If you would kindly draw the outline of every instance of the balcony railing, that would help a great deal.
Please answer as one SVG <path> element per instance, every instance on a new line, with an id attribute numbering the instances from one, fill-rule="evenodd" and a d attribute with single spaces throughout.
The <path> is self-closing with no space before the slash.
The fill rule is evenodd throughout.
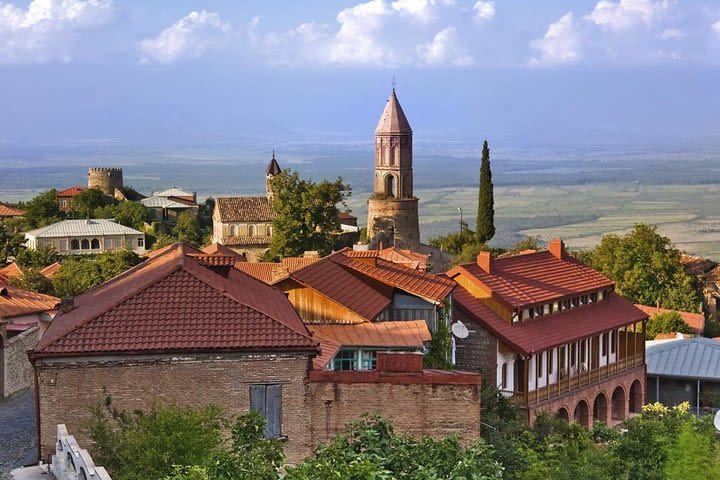
<path id="1" fill-rule="evenodd" d="M 573 376 L 560 379 L 559 381 L 532 391 L 527 392 L 526 396 L 524 392 L 513 392 L 512 401 L 519 406 L 530 406 L 548 400 L 559 397 L 574 390 L 600 382 L 617 374 L 622 373 L 644 364 L 644 354 L 638 354 L 632 356 L 626 357 L 608 365 L 596 368 L 583 372 L 579 372 Z"/>

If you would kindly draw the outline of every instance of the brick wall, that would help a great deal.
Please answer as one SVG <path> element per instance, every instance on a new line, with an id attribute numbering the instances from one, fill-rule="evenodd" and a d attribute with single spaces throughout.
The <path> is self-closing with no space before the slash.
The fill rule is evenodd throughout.
<path id="1" fill-rule="evenodd" d="M 4 361 L 4 368 L 0 369 L 4 374 L 4 388 L 0 388 L 2 396 L 6 397 L 31 386 L 33 379 L 33 368 L 27 357 L 27 351 L 33 349 L 39 340 L 39 331 L 38 327 L 33 327 L 5 341 L 5 349 L 0 349 L 0 361 Z"/>
<path id="2" fill-rule="evenodd" d="M 389 228 L 394 225 L 395 231 L 394 247 L 403 248 L 415 248 L 420 244 L 418 216 L 418 199 L 388 199 L 386 200 L 368 199 L 368 238 L 373 238 L 378 231 L 375 227 L 376 218 L 381 223 L 385 223 L 384 227 Z"/>
<path id="3" fill-rule="evenodd" d="M 310 453 L 310 411 L 305 407 L 306 381 L 309 360 L 307 355 L 266 355 L 246 355 L 161 357 L 109 358 L 104 361 L 54 360 L 37 359 L 36 363 L 39 391 L 41 458 L 46 459 L 55 449 L 56 425 L 64 423 L 82 445 L 88 445 L 87 422 L 91 417 L 90 408 L 103 400 L 103 386 L 107 387 L 117 409 L 148 409 L 154 401 L 199 406 L 213 404 L 221 406 L 227 415 L 238 415 L 249 411 L 249 385 L 253 383 L 282 383 L 282 431 L 288 438 L 284 446 L 289 463 L 297 462 Z"/>
<path id="4" fill-rule="evenodd" d="M 498 348 L 497 339 L 481 326 L 470 320 L 455 308 L 454 314 L 455 318 L 463 322 L 468 329 L 469 335 L 464 339 L 460 339 L 456 338 L 456 367 L 461 370 L 481 372 L 493 385 L 497 376 L 497 350 Z"/>
<path id="5" fill-rule="evenodd" d="M 476 384 L 459 385 L 447 384 L 423 384 L 319 382 L 312 381 L 309 387 L 309 408 L 311 412 L 311 442 L 314 447 L 327 440 L 335 433 L 342 430 L 347 422 L 358 418 L 364 413 L 380 412 L 384 416 L 392 420 L 397 432 L 440 437 L 458 433 L 466 441 L 480 437 L 480 386 Z"/>

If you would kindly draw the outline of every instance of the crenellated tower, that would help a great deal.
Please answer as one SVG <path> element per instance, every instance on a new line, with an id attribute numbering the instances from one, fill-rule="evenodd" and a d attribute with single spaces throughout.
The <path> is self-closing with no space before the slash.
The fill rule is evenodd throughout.
<path id="1" fill-rule="evenodd" d="M 123 177 L 122 168 L 116 167 L 90 167 L 88 170 L 88 188 L 95 188 L 101 190 L 104 194 L 112 196 L 115 194 L 115 190 L 118 189 L 122 190 L 123 186 Z"/>
<path id="2" fill-rule="evenodd" d="M 399 102 L 394 87 L 375 131 L 374 193 L 368 201 L 368 238 L 377 243 L 384 241 L 386 246 L 395 246 L 403 248 L 413 248 L 419 245 L 418 199 L 413 196 L 412 145 L 412 130 Z"/>

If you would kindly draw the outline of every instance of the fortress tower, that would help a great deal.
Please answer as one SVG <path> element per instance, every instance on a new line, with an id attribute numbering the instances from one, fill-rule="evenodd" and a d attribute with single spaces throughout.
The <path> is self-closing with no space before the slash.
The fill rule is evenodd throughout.
<path id="1" fill-rule="evenodd" d="M 107 195 L 114 196 L 115 192 L 115 189 L 122 189 L 123 185 L 123 176 L 121 168 L 113 167 L 92 167 L 88 169 L 88 188 L 97 188 Z"/>
<path id="2" fill-rule="evenodd" d="M 394 87 L 375 131 L 375 156 L 374 193 L 368 201 L 368 237 L 374 245 L 381 241 L 387 246 L 396 246 L 402 248 L 416 248 L 420 243 L 418 213 L 418 199 L 413 196 L 412 147 L 412 129 L 398 101 Z"/>

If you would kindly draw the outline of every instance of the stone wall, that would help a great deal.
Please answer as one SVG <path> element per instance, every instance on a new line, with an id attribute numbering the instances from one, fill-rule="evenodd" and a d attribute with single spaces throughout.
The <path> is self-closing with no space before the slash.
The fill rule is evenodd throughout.
<path id="1" fill-rule="evenodd" d="M 91 417 L 90 408 L 104 400 L 103 386 L 112 395 L 114 406 L 120 410 L 148 409 L 154 401 L 199 406 L 214 404 L 223 408 L 225 413 L 233 416 L 246 413 L 250 406 L 249 392 L 251 384 L 278 383 L 282 384 L 282 434 L 288 437 L 284 444 L 288 462 L 295 463 L 310 453 L 310 412 L 305 405 L 306 381 L 309 357 L 302 354 L 273 355 L 269 354 L 247 355 L 164 356 L 123 358 L 119 356 L 88 361 L 77 358 L 71 359 L 36 360 L 39 394 L 41 448 L 40 457 L 45 460 L 55 449 L 56 425 L 65 423 L 81 444 L 88 445 L 87 422 Z"/>
<path id="2" fill-rule="evenodd" d="M 32 385 L 33 377 L 33 368 L 27 357 L 27 351 L 33 349 L 39 340 L 39 328 L 35 326 L 7 340 L 4 345 L 5 348 L 0 348 L 0 361 L 3 361 L 4 367 L 0 371 L 4 372 L 4 378 L 3 385 L 0 385 L 0 397 L 7 397 L 21 390 L 28 388 Z"/>
<path id="3" fill-rule="evenodd" d="M 381 230 L 387 231 L 394 226 L 395 234 L 394 245 L 384 245 L 388 246 L 395 246 L 399 248 L 416 248 L 420 244 L 418 212 L 418 198 L 402 199 L 368 199 L 368 238 L 371 239 Z"/>

